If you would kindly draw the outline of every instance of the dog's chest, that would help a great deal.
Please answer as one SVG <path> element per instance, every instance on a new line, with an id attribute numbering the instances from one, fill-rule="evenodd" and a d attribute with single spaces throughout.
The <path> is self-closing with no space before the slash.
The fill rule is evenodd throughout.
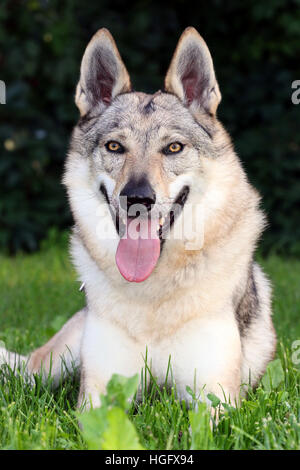
<path id="1" fill-rule="evenodd" d="M 184 322 L 175 329 L 169 328 L 168 334 L 154 324 L 152 329 L 145 329 L 145 325 L 140 321 L 132 328 L 133 315 L 128 311 L 127 328 L 110 317 L 102 318 L 90 313 L 87 323 L 82 353 L 83 357 L 88 358 L 89 367 L 101 376 L 109 377 L 115 372 L 129 377 L 143 370 L 149 376 L 149 369 L 159 384 L 170 383 L 174 377 L 177 384 L 191 384 L 196 370 L 199 377 L 206 377 L 211 370 L 222 365 L 222 360 L 228 344 L 234 345 L 239 343 L 237 328 L 230 315 L 194 318 Z M 143 313 L 138 310 L 137 315 Z"/>

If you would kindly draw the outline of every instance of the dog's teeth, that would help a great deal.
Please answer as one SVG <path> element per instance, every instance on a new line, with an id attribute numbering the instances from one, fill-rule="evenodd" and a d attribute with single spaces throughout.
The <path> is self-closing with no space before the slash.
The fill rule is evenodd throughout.
<path id="1" fill-rule="evenodd" d="M 162 226 L 164 224 L 165 220 L 164 216 L 163 218 L 162 216 L 159 220 L 159 225 Z"/>

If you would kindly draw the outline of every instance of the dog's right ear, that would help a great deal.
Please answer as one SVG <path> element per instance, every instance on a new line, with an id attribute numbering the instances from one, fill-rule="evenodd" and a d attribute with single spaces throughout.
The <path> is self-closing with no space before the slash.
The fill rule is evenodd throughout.
<path id="1" fill-rule="evenodd" d="M 76 91 L 75 101 L 82 117 L 94 107 L 99 105 L 103 109 L 109 105 L 115 96 L 122 93 L 131 91 L 130 77 L 121 58 L 114 40 L 110 33 L 107 29 L 102 28 L 93 36 L 86 49 L 81 63 L 80 78 Z"/>
<path id="2" fill-rule="evenodd" d="M 201 109 L 214 116 L 218 105 L 221 99 L 221 95 L 215 74 L 212 59 L 208 48 L 205 42 L 195 28 L 189 26 L 183 33 L 180 38 L 165 79 L 165 90 L 176 95 L 186 106 L 194 110 Z"/>

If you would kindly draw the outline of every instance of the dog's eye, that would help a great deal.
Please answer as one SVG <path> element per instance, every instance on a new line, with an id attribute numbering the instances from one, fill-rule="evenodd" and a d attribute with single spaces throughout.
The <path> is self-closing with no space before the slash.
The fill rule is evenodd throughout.
<path id="1" fill-rule="evenodd" d="M 174 142 L 168 145 L 163 149 L 163 153 L 167 155 L 178 153 L 183 150 L 184 145 L 179 142 Z"/>
<path id="2" fill-rule="evenodd" d="M 105 146 L 108 151 L 118 153 L 124 153 L 125 150 L 123 146 L 119 143 L 115 141 L 110 141 L 106 143 Z"/>

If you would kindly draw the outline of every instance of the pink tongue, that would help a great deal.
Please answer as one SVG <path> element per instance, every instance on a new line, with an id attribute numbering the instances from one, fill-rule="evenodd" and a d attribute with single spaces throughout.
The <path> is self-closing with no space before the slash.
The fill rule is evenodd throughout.
<path id="1" fill-rule="evenodd" d="M 145 280 L 149 277 L 157 263 L 160 253 L 160 241 L 155 229 L 151 234 L 151 220 L 149 219 L 144 220 L 128 219 L 127 232 L 124 238 L 120 239 L 116 254 L 116 263 L 121 274 L 128 282 L 141 282 Z"/>

